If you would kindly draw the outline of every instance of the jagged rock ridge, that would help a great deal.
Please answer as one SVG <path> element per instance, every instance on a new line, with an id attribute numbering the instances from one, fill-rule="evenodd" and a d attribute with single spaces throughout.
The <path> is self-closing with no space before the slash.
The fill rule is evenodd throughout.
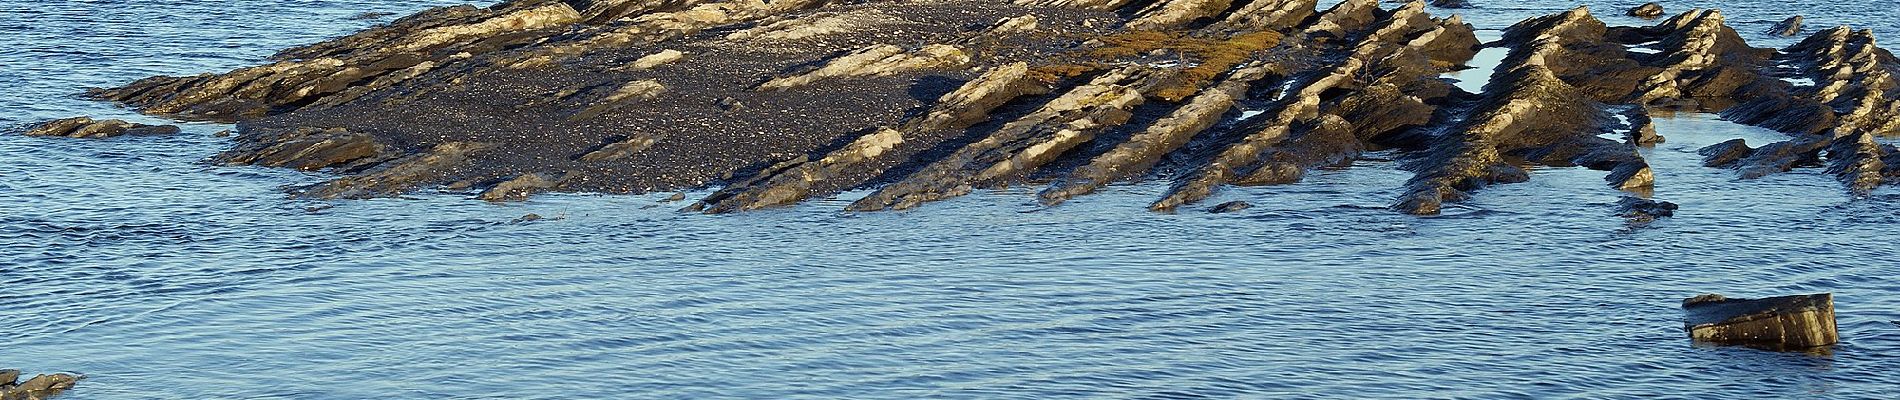
<path id="1" fill-rule="evenodd" d="M 338 198 L 385 197 L 438 186 L 504 202 L 547 191 L 637 193 L 724 186 L 691 209 L 725 213 L 786 205 L 854 189 L 875 189 L 852 210 L 905 209 L 987 188 L 1034 185 L 1043 204 L 1056 205 L 1122 180 L 1169 179 L 1174 185 L 1149 208 L 1163 211 L 1198 203 L 1226 186 L 1292 184 L 1314 169 L 1347 166 L 1367 152 L 1394 150 L 1414 177 L 1393 207 L 1407 213 L 1434 214 L 1486 185 L 1529 180 L 1525 165 L 1578 166 L 1605 171 L 1608 186 L 1644 195 L 1656 176 L 1635 148 L 1661 141 L 1650 121 L 1651 112 L 1701 111 L 1790 133 L 1794 139 L 1754 149 L 1738 142 L 1707 150 L 1711 165 L 1734 166 L 1753 177 L 1806 165 L 1825 165 L 1858 192 L 1895 180 L 1897 151 L 1870 138 L 1894 134 L 1899 124 L 1893 58 L 1864 31 L 1826 29 L 1783 51 L 1750 47 L 1715 10 L 1691 10 L 1647 27 L 1607 27 L 1583 8 L 1521 22 L 1496 43 L 1481 44 L 1461 17 L 1433 18 L 1421 0 L 1386 9 L 1373 0 L 1350 0 L 1320 11 L 1313 0 L 1038 0 L 994 1 L 514 0 L 486 8 L 463 6 L 434 9 L 343 38 L 282 51 L 267 65 L 193 77 L 154 77 L 92 94 L 148 113 L 188 120 L 237 121 L 242 136 L 217 162 L 334 172 L 339 179 L 294 191 L 303 197 Z M 1439 77 L 1463 66 L 1485 45 L 1510 49 L 1482 93 L 1467 93 Z M 1782 78 L 1807 78 L 1816 84 L 1795 86 Z"/>

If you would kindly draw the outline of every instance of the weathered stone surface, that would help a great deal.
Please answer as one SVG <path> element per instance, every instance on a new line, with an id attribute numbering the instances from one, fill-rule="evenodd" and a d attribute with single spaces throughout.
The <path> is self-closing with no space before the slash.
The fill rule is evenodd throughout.
<path id="1" fill-rule="evenodd" d="M 1731 299 L 1711 294 L 1698 296 L 1684 301 L 1685 317 L 1685 328 L 1693 340 L 1718 344 L 1751 346 L 1782 350 L 1801 350 L 1836 344 L 1840 339 L 1835 322 L 1832 294 L 1817 294 L 1754 299 Z"/>
<path id="2" fill-rule="evenodd" d="M 1160 0 L 1139 11 L 1136 18 L 1127 23 L 1127 28 L 1139 30 L 1156 30 L 1176 28 L 1199 19 L 1214 17 L 1228 10 L 1234 0 Z"/>
<path id="3" fill-rule="evenodd" d="M 969 64 L 972 60 L 968 54 L 954 45 L 928 45 L 912 51 L 893 45 L 884 44 L 866 47 L 828 61 L 825 65 L 811 72 L 774 79 L 759 86 L 758 90 L 786 90 L 808 85 L 821 80 L 865 76 L 888 76 L 906 72 L 934 69 L 959 69 Z"/>
<path id="4" fill-rule="evenodd" d="M 179 133 L 181 128 L 171 125 L 149 125 L 133 123 L 121 120 L 94 120 L 88 117 L 76 117 L 45 122 L 30 127 L 22 134 L 30 136 L 80 138 L 105 138 L 125 135 L 142 136 L 169 135 Z"/>
<path id="5" fill-rule="evenodd" d="M 0 400 L 36 400 L 54 397 L 74 387 L 84 377 L 70 374 L 47 374 L 37 375 L 23 382 L 18 381 L 22 371 L 9 369 L 0 369 Z"/>
<path id="6" fill-rule="evenodd" d="M 635 61 L 627 66 L 628 69 L 639 70 L 651 69 L 663 65 L 674 63 L 679 61 L 685 57 L 684 53 L 680 51 L 671 49 L 667 49 L 643 57 Z"/>

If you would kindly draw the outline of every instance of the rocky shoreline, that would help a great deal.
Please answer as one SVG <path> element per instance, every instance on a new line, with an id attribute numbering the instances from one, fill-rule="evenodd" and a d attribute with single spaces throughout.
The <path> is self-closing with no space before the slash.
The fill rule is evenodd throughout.
<path id="1" fill-rule="evenodd" d="M 468 193 L 489 201 L 516 201 L 544 192 L 650 193 L 721 187 L 690 210 L 719 213 L 783 206 L 860 188 L 874 191 L 848 208 L 857 211 L 906 209 L 988 188 L 1038 186 L 1037 200 L 1052 207 L 1120 181 L 1164 178 L 1174 185 L 1148 208 L 1162 212 L 1199 204 L 1223 187 L 1292 184 L 1314 169 L 1348 166 L 1367 152 L 1392 151 L 1414 175 L 1391 207 L 1400 212 L 1429 216 L 1489 185 L 1527 181 L 1531 165 L 1603 170 L 1606 184 L 1662 211 L 1675 207 L 1646 198 L 1657 177 L 1637 148 L 1660 142 L 1651 115 L 1702 111 L 1789 134 L 1789 140 L 1752 147 L 1738 140 L 1702 149 L 1709 167 L 1735 168 L 1745 180 L 1804 167 L 1823 167 L 1860 195 L 1900 179 L 1900 152 L 1874 138 L 1900 135 L 1900 64 L 1865 31 L 1826 28 L 1783 50 L 1751 47 L 1716 10 L 1690 10 L 1645 27 L 1608 27 L 1584 8 L 1518 22 L 1497 42 L 1483 43 L 1459 16 L 1433 17 L 1422 0 L 1386 8 L 1372 0 L 1349 0 L 1321 11 L 1314 0 L 1031 0 L 999 1 L 514 0 L 486 8 L 462 6 L 433 9 L 340 39 L 284 50 L 268 65 L 190 77 L 154 77 L 90 94 L 158 117 L 238 123 L 236 144 L 214 162 L 332 172 L 337 179 L 293 191 L 310 198 L 372 198 L 436 189 Z M 1483 47 L 1509 51 L 1480 93 L 1467 92 L 1441 76 L 1463 69 Z M 33 130 L 79 136 L 64 119 Z M 122 133 L 160 132 L 164 127 L 113 126 Z M 1792 17 L 1780 32 L 1801 32 L 1800 20 Z"/>

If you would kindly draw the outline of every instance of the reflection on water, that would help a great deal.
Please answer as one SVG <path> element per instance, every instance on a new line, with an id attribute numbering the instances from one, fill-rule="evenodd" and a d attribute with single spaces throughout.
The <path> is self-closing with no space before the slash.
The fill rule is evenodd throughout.
<path id="1" fill-rule="evenodd" d="M 1668 142 L 1644 151 L 1659 175 L 1654 197 L 1683 205 L 1676 217 L 1631 230 L 1610 208 L 1622 194 L 1602 183 L 1603 172 L 1574 168 L 1540 169 L 1531 182 L 1493 187 L 1441 218 L 1414 218 L 1385 210 L 1411 175 L 1380 159 L 1313 173 L 1300 185 L 1226 190 L 1206 204 L 1245 199 L 1257 207 L 1236 214 L 1151 214 L 1141 207 L 1167 189 L 1165 181 L 1120 185 L 1043 212 L 1024 189 L 959 198 L 906 213 L 842 214 L 856 193 L 796 207 L 734 216 L 683 215 L 656 196 L 557 195 L 500 207 L 445 194 L 398 200 L 319 202 L 284 199 L 276 188 L 322 178 L 291 171 L 199 165 L 227 143 L 209 135 L 227 126 L 193 124 L 181 136 L 83 141 L 0 136 L 0 367 L 91 374 L 69 398 L 507 398 L 1322 397 L 1632 397 L 1689 393 L 1718 398 L 1884 398 L 1899 384 L 1900 286 L 1893 281 L 1900 194 L 1888 189 L 1854 200 L 1830 177 L 1812 169 L 1741 182 L 1732 171 L 1700 167 L 1696 148 L 1741 136 L 1757 146 L 1781 135 L 1695 113 L 1656 119 Z M 112 85 L 154 73 L 195 73 L 253 63 L 273 49 L 359 28 L 349 17 L 365 11 L 406 12 L 449 1 L 211 2 L 102 0 L 0 5 L 0 84 L 0 124 L 75 115 L 130 117 L 125 111 L 75 98 L 77 87 Z M 1742 296 L 1835 292 L 1844 342 L 1827 357 L 1692 346 L 1681 330 L 1679 300 L 1706 291 Z M 1470 20 L 1493 32 L 1515 18 L 1567 7 L 1556 2 L 1480 2 Z M 1801 4 L 1816 25 L 1892 17 L 1857 4 Z M 1732 13 L 1731 20 L 1781 19 L 1775 12 Z M 1776 11 L 1787 2 L 1746 2 L 1732 7 Z"/>

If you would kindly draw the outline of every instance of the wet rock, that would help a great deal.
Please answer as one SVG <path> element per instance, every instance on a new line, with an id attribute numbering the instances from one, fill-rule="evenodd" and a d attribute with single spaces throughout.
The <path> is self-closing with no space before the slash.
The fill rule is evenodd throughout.
<path id="1" fill-rule="evenodd" d="M 1224 213 L 1230 213 L 1242 211 L 1253 207 L 1253 205 L 1244 201 L 1232 201 L 1217 205 L 1208 212 L 1217 214 Z"/>
<path id="2" fill-rule="evenodd" d="M 79 138 L 105 138 L 125 135 L 142 136 L 167 135 L 180 133 L 180 127 L 169 125 L 149 125 L 133 123 L 121 120 L 94 120 L 88 117 L 76 117 L 41 123 L 30 127 L 22 134 L 29 136 Z"/>
<path id="3" fill-rule="evenodd" d="M 373 20 L 382 19 L 394 15 L 394 13 L 384 12 L 364 12 L 353 15 L 347 19 L 351 20 Z"/>
<path id="4" fill-rule="evenodd" d="M 529 222 L 540 221 L 546 218 L 537 214 L 530 213 L 523 216 L 515 219 L 510 222 L 512 224 L 519 224 Z"/>
<path id="5" fill-rule="evenodd" d="M 1749 156 L 1755 150 L 1746 144 L 1745 139 L 1733 139 L 1709 146 L 1698 150 L 1698 154 L 1704 157 L 1704 165 L 1711 167 L 1724 167 L 1729 166 L 1738 161 Z"/>
<path id="6" fill-rule="evenodd" d="M 1876 142 L 1871 134 L 1861 133 L 1835 139 L 1827 150 L 1828 166 L 1827 172 L 1835 176 L 1848 187 L 1851 192 L 1858 195 L 1865 195 L 1870 193 L 1876 188 L 1887 182 L 1886 172 L 1890 167 L 1883 159 L 1891 155 L 1889 151 Z"/>
<path id="7" fill-rule="evenodd" d="M 1835 320 L 1832 294 L 1799 295 L 1758 299 L 1730 299 L 1713 293 L 1684 300 L 1683 307 L 1685 311 L 1685 329 L 1693 340 L 1706 343 L 1749 346 L 1778 350 L 1803 350 L 1839 343 L 1839 337 Z"/>
<path id="8" fill-rule="evenodd" d="M 1767 31 L 1768 34 L 1777 36 L 1790 37 L 1796 36 L 1803 30 L 1804 16 L 1797 15 L 1788 18 L 1778 23 Z"/>
<path id="9" fill-rule="evenodd" d="M 281 131 L 258 132 L 240 137 L 238 146 L 219 155 L 212 159 L 224 165 L 248 165 L 289 168 L 308 171 L 327 169 L 350 171 L 369 166 L 399 156 L 398 151 L 370 135 L 339 128 L 324 129 L 304 127 Z"/>
<path id="10" fill-rule="evenodd" d="M 1661 218 L 1672 217 L 1675 211 L 1679 209 L 1678 205 L 1674 203 L 1627 196 L 1620 198 L 1616 206 L 1618 214 L 1623 217 L 1632 221 L 1639 222 L 1651 221 Z"/>
<path id="11" fill-rule="evenodd" d="M 23 382 L 18 381 L 22 371 L 7 369 L 0 369 L 0 400 L 34 400 L 54 397 L 74 387 L 83 377 L 69 374 L 63 374 L 37 375 Z"/>
<path id="12" fill-rule="evenodd" d="M 1430 4 L 1435 7 L 1454 9 L 1471 8 L 1474 6 L 1467 0 L 1431 0 Z"/>
<path id="13" fill-rule="evenodd" d="M 426 151 L 383 162 L 363 173 L 343 177 L 302 189 L 298 195 L 306 198 L 329 199 L 358 199 L 389 196 L 406 193 L 424 185 L 431 184 L 469 161 L 471 154 L 493 148 L 493 144 L 466 142 L 451 142 L 434 146 Z"/>
<path id="14" fill-rule="evenodd" d="M 552 177 L 538 173 L 527 173 L 495 185 L 479 194 L 476 198 L 491 202 L 502 202 L 523 201 L 534 194 L 558 187 L 559 181 Z"/>
<path id="15" fill-rule="evenodd" d="M 1635 145 L 1648 147 L 1663 143 L 1667 140 L 1658 133 L 1653 119 L 1647 110 L 1639 107 L 1625 113 L 1630 126 L 1625 135 L 1627 143 Z"/>
<path id="16" fill-rule="evenodd" d="M 1789 171 L 1797 167 L 1812 166 L 1819 166 L 1823 164 L 1822 151 L 1828 148 L 1832 141 L 1825 136 L 1804 136 L 1787 141 L 1771 143 L 1752 150 L 1743 157 L 1726 166 L 1738 170 L 1742 179 L 1754 179 L 1777 173 Z M 1732 148 L 1726 147 L 1712 149 L 1704 148 L 1711 154 L 1724 155 L 1736 152 Z M 1718 160 L 1715 156 L 1705 155 L 1705 165 Z M 1726 142 L 1717 146 L 1727 146 Z"/>
<path id="17" fill-rule="evenodd" d="M 1663 16 L 1665 12 L 1664 8 L 1658 3 L 1650 2 L 1628 10 L 1627 15 L 1645 18 L 1655 18 Z"/>

